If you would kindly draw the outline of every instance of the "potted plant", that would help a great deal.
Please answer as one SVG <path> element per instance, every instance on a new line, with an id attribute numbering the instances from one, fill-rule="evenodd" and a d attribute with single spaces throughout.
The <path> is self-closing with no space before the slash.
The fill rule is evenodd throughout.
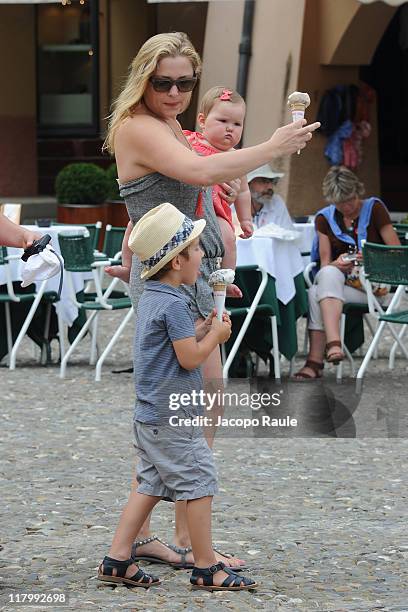
<path id="1" fill-rule="evenodd" d="M 113 163 L 107 168 L 106 173 L 109 183 L 109 191 L 107 199 L 109 204 L 108 213 L 108 221 L 112 226 L 121 227 L 126 226 L 129 220 L 126 206 L 119 192 L 119 188 L 117 180 L 118 176 L 116 163 Z"/>
<path id="2" fill-rule="evenodd" d="M 63 168 L 57 175 L 55 183 L 56 196 L 58 201 L 57 218 L 59 222 L 76 224 L 85 223 L 93 223 L 99 220 L 106 224 L 107 214 L 107 199 L 109 191 L 109 180 L 104 170 L 95 164 L 91 163 L 71 163 Z"/>

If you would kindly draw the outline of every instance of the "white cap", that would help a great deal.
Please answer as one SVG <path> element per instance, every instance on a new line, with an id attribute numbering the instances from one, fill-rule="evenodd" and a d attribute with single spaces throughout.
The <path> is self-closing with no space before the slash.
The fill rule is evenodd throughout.
<path id="1" fill-rule="evenodd" d="M 275 172 L 270 168 L 269 164 L 266 164 L 252 171 L 247 174 L 247 178 L 248 182 L 256 178 L 265 178 L 273 180 L 274 179 L 279 179 L 283 177 L 284 173 Z"/>
<path id="2" fill-rule="evenodd" d="M 47 245 L 45 249 L 41 252 L 28 258 L 27 262 L 24 263 L 21 272 L 22 281 L 21 286 L 25 287 L 37 281 L 42 281 L 50 278 L 58 274 L 60 271 L 61 266 L 60 261 L 49 245 Z"/>

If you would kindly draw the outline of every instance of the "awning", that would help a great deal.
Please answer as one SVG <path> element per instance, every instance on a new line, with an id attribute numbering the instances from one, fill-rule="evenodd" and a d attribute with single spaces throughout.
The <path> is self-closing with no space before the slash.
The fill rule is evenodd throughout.
<path id="1" fill-rule="evenodd" d="M 392 6 L 399 6 L 406 3 L 407 0 L 381 0 Z M 377 0 L 358 0 L 362 3 L 366 4 L 370 4 L 379 1 Z"/>

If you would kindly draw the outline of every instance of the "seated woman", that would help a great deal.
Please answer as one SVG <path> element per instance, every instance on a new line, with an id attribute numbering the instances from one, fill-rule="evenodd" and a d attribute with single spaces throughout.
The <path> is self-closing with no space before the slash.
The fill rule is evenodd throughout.
<path id="1" fill-rule="evenodd" d="M 399 239 L 392 225 L 388 211 L 382 201 L 375 197 L 363 199 L 364 187 L 355 174 L 344 166 L 333 166 L 327 174 L 323 182 L 323 193 L 325 200 L 332 203 L 317 212 L 315 220 L 316 235 L 312 250 L 311 259 L 317 263 L 319 270 L 308 293 L 309 305 L 309 320 L 308 324 L 310 347 L 306 362 L 302 369 L 295 374 L 296 379 L 312 379 L 321 377 L 324 366 L 323 360 L 325 354 L 327 362 L 337 365 L 344 358 L 340 338 L 340 321 L 344 302 L 367 303 L 367 297 L 365 292 L 347 284 L 347 277 L 355 265 L 353 261 L 347 261 L 342 257 L 351 251 L 358 251 L 357 258 L 361 259 L 361 240 L 389 245 L 400 245 Z"/>

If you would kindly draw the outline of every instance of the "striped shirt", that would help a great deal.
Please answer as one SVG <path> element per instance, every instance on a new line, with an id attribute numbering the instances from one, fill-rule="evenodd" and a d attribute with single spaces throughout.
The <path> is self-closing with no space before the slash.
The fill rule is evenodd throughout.
<path id="1" fill-rule="evenodd" d="M 138 305 L 134 353 L 135 386 L 136 390 L 135 420 L 151 424 L 168 424 L 170 415 L 180 414 L 180 410 L 176 411 L 170 409 L 171 400 L 183 393 L 191 394 L 192 389 L 198 392 L 204 387 L 200 368 L 187 370 L 180 366 L 172 342 L 195 336 L 194 318 L 186 295 L 179 289 L 160 282 L 147 280 Z M 182 406 L 182 412 L 192 416 L 199 414 L 200 410 L 194 403 Z"/>

